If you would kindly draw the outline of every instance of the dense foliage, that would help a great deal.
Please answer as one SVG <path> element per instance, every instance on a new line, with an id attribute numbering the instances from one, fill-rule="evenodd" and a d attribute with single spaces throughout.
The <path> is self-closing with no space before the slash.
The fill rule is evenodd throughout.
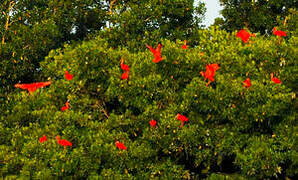
<path id="1" fill-rule="evenodd" d="M 137 0 L 135 1 L 113 1 L 109 14 L 110 15 L 109 24 L 106 31 L 100 33 L 103 37 L 108 37 L 109 41 L 109 46 L 115 47 L 124 46 L 131 51 L 139 51 L 141 46 L 142 48 L 144 43 L 149 43 L 154 41 L 158 41 L 162 38 L 166 38 L 172 40 L 188 38 L 192 33 L 192 31 L 199 28 L 205 11 L 204 4 L 199 2 L 194 7 L 194 0 L 150 0 L 152 1 L 144 0 L 141 1 Z"/>
<path id="2" fill-rule="evenodd" d="M 296 0 L 220 0 L 221 5 L 223 9 L 221 13 L 224 19 L 223 21 L 217 20 L 216 24 L 221 24 L 222 28 L 229 31 L 233 31 L 245 27 L 255 32 L 259 32 L 263 34 L 267 32 L 267 34 L 271 32 L 273 26 L 277 26 L 279 20 L 286 21 L 286 17 L 290 14 L 290 9 L 297 9 L 298 3 Z"/>
<path id="3" fill-rule="evenodd" d="M 82 39 L 90 32 L 101 29 L 105 23 L 104 14 L 105 14 L 102 3 L 96 1 L 68 0 L 64 1 L 50 0 L 40 0 L 36 1 L 26 0 L 5 0 L 0 6 L 1 13 L 0 18 L 1 45 L 0 46 L 0 83 L 1 87 L 6 89 L 6 91 L 10 91 L 13 84 L 19 81 L 26 82 L 31 82 L 39 77 L 39 64 L 49 52 L 51 49 L 55 49 L 62 46 L 66 42 L 70 42 L 71 40 Z"/>
<path id="4" fill-rule="evenodd" d="M 194 7 L 194 0 L 170 0 L 162 1 L 158 0 L 134 1 L 121 1 L 115 0 L 111 1 L 107 0 L 102 1 L 94 0 L 40 0 L 36 1 L 26 0 L 4 0 L 0 7 L 1 12 L 0 17 L 0 31 L 1 35 L 0 56 L 0 86 L 11 92 L 11 86 L 19 81 L 26 82 L 30 82 L 40 77 L 39 70 L 39 64 L 49 52 L 52 49 L 62 47 L 64 43 L 69 43 L 72 41 L 79 41 L 97 32 L 102 36 L 109 38 L 109 45 L 115 47 L 120 45 L 129 46 L 131 50 L 140 46 L 140 42 L 145 42 L 147 43 L 167 37 L 171 39 L 186 37 L 192 30 L 198 28 L 205 10 L 204 4 L 199 3 Z M 128 45 L 127 40 L 131 41 Z"/>
<path id="5" fill-rule="evenodd" d="M 61 178 L 90 179 L 194 179 L 202 178 L 213 179 L 293 179 L 298 174 L 297 133 L 297 41 L 297 11 L 293 10 L 288 16 L 288 23 L 276 29 L 285 31 L 286 37 L 254 35 L 247 30 L 229 32 L 213 27 L 206 29 L 199 29 L 200 17 L 195 18 L 193 12 L 204 12 L 203 4 L 198 4 L 197 8 L 192 5 L 194 1 L 156 1 L 62 1 L 16 1 L 14 8 L 18 6 L 26 12 L 27 7 L 33 7 L 31 16 L 26 20 L 18 15 L 12 16 L 11 24 L 7 30 L 0 29 L 5 42 L 1 46 L 0 95 L 0 177 L 11 179 L 46 179 Z M 91 17 L 101 19 L 93 26 L 88 23 Z M 9 9 L 9 0 L 2 4 L 3 9 Z M 2 25 L 7 17 L 3 13 L 0 17 Z M 79 30 L 84 25 L 87 31 Z M 56 16 L 51 10 L 61 14 Z M 18 26 L 16 21 L 23 21 Z M 58 18 L 62 14 L 66 18 Z M 24 83 L 42 82 L 33 84 Z"/>
<path id="6" fill-rule="evenodd" d="M 50 87 L 37 90 L 32 97 L 26 92 L 20 90 L 8 97 L 7 106 L 12 107 L 1 116 L 1 163 L 1 176 L 33 177 L 37 178 L 59 176 L 133 178 L 159 177 L 168 178 L 186 178 L 203 177 L 213 173 L 238 173 L 245 177 L 267 178 L 293 176 L 297 173 L 297 153 L 295 144 L 297 137 L 296 106 L 296 94 L 293 90 L 296 79 L 294 75 L 297 59 L 297 37 L 292 37 L 279 43 L 277 37 L 258 37 L 251 39 L 252 43 L 244 44 L 232 34 L 212 28 L 208 30 L 199 30 L 193 42 L 198 41 L 199 45 L 185 49 L 181 49 L 182 41 L 173 42 L 162 39 L 162 56 L 164 60 L 156 64 L 152 62 L 153 56 L 150 51 L 132 53 L 124 49 L 110 49 L 106 40 L 100 38 L 74 46 L 68 46 L 51 52 L 41 65 L 42 71 L 52 82 Z M 215 74 L 215 81 L 208 86 L 199 72 L 204 71 L 206 64 L 220 63 L 220 67 Z M 121 80 L 120 57 L 130 67 L 128 79 Z M 74 146 L 63 149 L 56 142 L 56 134 L 71 141 Z M 179 113 L 188 116 L 189 120 L 182 128 L 175 116 Z M 281 78 L 282 84 L 276 84 L 270 80 L 270 72 Z M 115 145 L 116 141 L 123 142 L 128 150 L 119 150 Z M 73 79 L 68 81 L 63 77 L 66 69 L 73 75 Z M 243 82 L 248 76 L 251 80 L 251 87 L 247 88 L 243 87 Z M 39 143 L 37 139 L 45 135 L 49 138 L 46 142 Z M 64 112 L 60 110 L 68 100 L 70 108 Z M 157 121 L 156 127 L 151 127 L 149 123 L 153 119 Z"/>

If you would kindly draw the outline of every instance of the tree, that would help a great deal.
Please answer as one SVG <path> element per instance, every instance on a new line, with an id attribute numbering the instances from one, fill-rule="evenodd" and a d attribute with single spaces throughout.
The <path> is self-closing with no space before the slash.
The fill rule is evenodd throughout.
<path id="1" fill-rule="evenodd" d="M 270 33 L 273 27 L 278 25 L 278 18 L 285 21 L 285 17 L 289 14 L 289 8 L 297 8 L 298 4 L 296 0 L 288 0 L 284 1 L 278 0 L 257 0 L 259 1 L 253 0 L 220 0 L 221 6 L 223 6 L 221 13 L 224 18 L 224 22 L 221 28 L 231 31 L 238 30 L 245 27 L 249 29 L 253 32 L 259 32 L 263 34 L 267 32 Z"/>
<path id="2" fill-rule="evenodd" d="M 297 130 L 296 93 L 292 88 L 297 84 L 295 77 L 297 57 L 297 37 L 292 37 L 279 43 L 278 38 L 274 36 L 269 37 L 257 36 L 252 38 L 253 43 L 245 44 L 235 36 L 236 32 L 231 33 L 211 27 L 207 30 L 197 30 L 191 40 L 200 42 L 196 47 L 181 48 L 183 41 L 161 40 L 163 60 L 158 63 L 152 62 L 153 56 L 149 50 L 132 52 L 124 48 L 110 48 L 107 40 L 99 37 L 76 45 L 67 45 L 62 49 L 52 50 L 41 64 L 43 76 L 51 79 L 52 83 L 49 87 L 37 90 L 32 96 L 18 89 L 7 98 L 6 106 L 10 107 L 9 111 L 0 111 L 0 163 L 0 176 L 15 176 L 23 179 L 29 176 L 38 179 L 52 179 L 56 177 L 73 177 L 81 179 L 122 179 L 147 179 L 151 178 L 170 179 L 197 179 L 212 175 L 228 176 L 232 173 L 247 179 L 294 178 L 297 173 L 297 165 L 296 135 Z M 213 82 L 206 86 L 206 81 L 199 71 L 206 71 L 206 64 L 221 63 L 215 74 Z M 65 149 L 55 141 L 57 135 L 69 141 L 74 145 Z M 122 80 L 121 57 L 129 68 L 129 79 Z M 182 126 L 177 117 L 178 112 L 190 119 Z M 269 78 L 271 73 L 282 80 L 282 84 L 276 84 Z M 124 143 L 127 149 L 118 149 L 114 143 L 118 141 Z M 68 81 L 64 76 L 66 69 L 73 75 L 73 79 Z M 251 87 L 243 87 L 243 81 L 249 77 L 251 81 Z M 42 144 L 37 140 L 45 135 L 49 139 Z M 60 110 L 69 101 L 69 109 L 62 111 Z M 153 119 L 157 121 L 156 126 L 152 127 L 149 123 Z"/>
<path id="3" fill-rule="evenodd" d="M 197 27 L 201 20 L 201 16 L 204 12 L 204 5 L 200 2 L 196 8 L 193 0 L 181 1 L 161 1 L 157 0 L 145 1 L 121 1 L 115 0 L 111 1 L 87 0 L 40 0 L 36 1 L 24 0 L 4 0 L 0 7 L 2 13 L 0 17 L 1 37 L 2 42 L 0 46 L 0 84 L 7 92 L 11 90 L 12 85 L 19 81 L 24 82 L 31 82 L 35 79 L 42 78 L 39 75 L 39 64 L 49 52 L 52 49 L 60 48 L 64 43 L 69 43 L 74 40 L 80 41 L 100 30 L 104 37 L 109 39 L 111 46 L 116 47 L 119 45 L 129 45 L 132 49 L 138 45 L 140 41 L 152 42 L 153 40 L 157 41 L 161 38 L 169 37 L 170 39 L 181 38 L 189 33 L 193 27 Z"/>
<path id="4" fill-rule="evenodd" d="M 110 2 L 110 6 L 109 15 L 110 13 L 109 25 L 103 33 L 102 37 L 108 37 L 110 43 L 112 47 L 123 46 L 128 46 L 130 50 L 138 49 L 139 45 L 145 48 L 144 43 L 157 43 L 160 39 L 165 38 L 173 40 L 188 38 L 192 31 L 201 27 L 200 24 L 204 15 L 205 11 L 204 3 L 199 2 L 195 5 L 193 0 L 145 0 L 137 1 L 135 0 L 131 1 L 115 0 Z"/>
<path id="5" fill-rule="evenodd" d="M 193 1 L 173 0 L 130 1 L 124 0 L 97 1 L 87 0 L 79 1 L 55 0 L 22 1 L 5 1 L 1 7 L 4 12 L 0 17 L 1 29 L 1 37 L 4 41 L 0 48 L 0 74 L 0 124 L 0 177 L 8 179 L 52 179 L 59 178 L 92 179 L 198 179 L 206 177 L 212 179 L 293 179 L 298 175 L 297 148 L 297 55 L 297 13 L 294 9 L 287 17 L 288 21 L 283 28 L 290 28 L 287 37 L 265 36 L 252 36 L 248 41 L 242 42 L 236 35 L 235 30 L 231 33 L 213 26 L 208 29 L 199 29 L 199 14 L 191 14 Z M 31 94 L 12 85 L 20 80 L 20 83 L 48 80 L 52 83 L 41 83 L 46 87 L 37 89 Z M 157 63 L 152 61 L 155 52 L 146 48 L 145 44 L 156 46 L 160 40 L 161 60 Z M 92 22 L 94 18 L 99 18 L 100 22 Z M 128 78 L 121 78 L 125 72 Z M 203 3 L 198 8 L 203 11 Z"/>
<path id="6" fill-rule="evenodd" d="M 4 0 L 0 7 L 1 14 L 0 19 L 1 34 L 0 57 L 0 85 L 7 93 L 12 89 L 13 85 L 19 81 L 23 82 L 31 82 L 39 78 L 39 64 L 51 49 L 55 49 L 60 47 L 65 43 L 69 43 L 73 40 L 82 40 L 89 34 L 101 29 L 105 24 L 105 6 L 103 2 L 95 0 L 90 1 L 88 0 L 40 0 L 36 1 L 26 0 Z"/>

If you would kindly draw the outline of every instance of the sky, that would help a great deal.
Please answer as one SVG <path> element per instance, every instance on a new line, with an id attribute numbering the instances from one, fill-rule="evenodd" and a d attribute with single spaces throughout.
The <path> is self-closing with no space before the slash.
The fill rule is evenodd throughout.
<path id="1" fill-rule="evenodd" d="M 220 12 L 220 11 L 222 8 L 221 6 L 220 8 L 219 0 L 195 0 L 195 2 L 196 2 L 200 1 L 205 3 L 207 11 L 206 11 L 205 15 L 205 19 L 203 20 L 203 24 L 207 27 L 212 24 L 214 23 L 214 19 L 217 17 L 221 17 Z"/>

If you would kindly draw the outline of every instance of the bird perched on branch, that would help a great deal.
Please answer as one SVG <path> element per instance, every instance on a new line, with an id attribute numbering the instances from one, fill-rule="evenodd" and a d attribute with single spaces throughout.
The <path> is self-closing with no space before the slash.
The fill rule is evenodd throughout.
<path id="1" fill-rule="evenodd" d="M 163 44 L 159 43 L 156 49 L 152 48 L 151 46 L 147 45 L 146 46 L 153 54 L 154 55 L 154 59 L 152 61 L 155 63 L 157 63 L 163 60 L 163 58 L 161 56 L 161 51 L 162 45 Z"/>
<path id="2" fill-rule="evenodd" d="M 64 147 L 65 150 L 67 146 L 72 146 L 72 143 L 66 140 L 62 139 L 61 140 L 59 136 L 56 136 L 56 137 L 58 144 L 59 144 Z"/>

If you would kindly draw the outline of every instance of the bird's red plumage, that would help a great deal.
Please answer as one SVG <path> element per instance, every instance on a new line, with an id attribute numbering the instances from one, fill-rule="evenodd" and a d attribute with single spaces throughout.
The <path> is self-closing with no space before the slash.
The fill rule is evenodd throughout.
<path id="1" fill-rule="evenodd" d="M 153 53 L 154 57 L 154 59 L 152 61 L 155 63 L 157 63 L 163 60 L 163 58 L 161 56 L 161 51 L 162 45 L 159 43 L 156 49 L 155 49 L 148 45 L 145 46 L 148 48 L 149 48 L 149 50 Z"/>
<path id="2" fill-rule="evenodd" d="M 238 31 L 236 35 L 236 37 L 242 38 L 240 39 L 245 43 L 247 43 L 250 37 L 251 36 L 249 32 L 248 32 L 244 29 L 242 29 Z"/>
<path id="3" fill-rule="evenodd" d="M 51 81 L 46 81 L 48 82 L 39 82 L 28 84 L 15 84 L 16 89 L 17 88 L 29 90 L 27 91 L 31 94 L 32 94 L 39 88 L 46 87 L 44 86 L 49 86 L 51 83 Z"/>
<path id="4" fill-rule="evenodd" d="M 47 137 L 44 135 L 43 137 L 39 138 L 39 142 L 42 143 L 47 141 Z"/>
<path id="5" fill-rule="evenodd" d="M 211 65 L 206 65 L 206 71 L 204 72 L 201 71 L 200 74 L 205 77 L 205 81 L 207 79 L 213 82 L 214 81 L 214 77 L 215 73 L 219 68 L 219 65 L 217 64 L 209 64 Z"/>
<path id="6" fill-rule="evenodd" d="M 150 126 L 153 127 L 155 127 L 157 123 L 156 121 L 152 119 L 150 122 Z"/>
<path id="7" fill-rule="evenodd" d="M 66 79 L 68 80 L 72 80 L 73 79 L 73 75 L 71 74 L 67 71 L 65 71 L 65 75 L 64 73 Z"/>
<path id="8" fill-rule="evenodd" d="M 61 111 L 65 111 L 65 110 L 69 109 L 69 102 L 67 102 L 66 101 L 65 106 L 61 107 Z"/>
<path id="9" fill-rule="evenodd" d="M 277 29 L 275 26 L 273 29 L 273 34 L 277 36 L 284 37 L 288 36 L 287 35 L 285 31 L 277 30 Z"/>
<path id="10" fill-rule="evenodd" d="M 61 140 L 59 136 L 56 136 L 57 142 L 59 144 L 62 146 L 64 146 L 65 149 L 67 146 L 72 146 L 72 143 L 66 140 L 62 139 Z"/>
<path id="11" fill-rule="evenodd" d="M 181 124 L 180 127 L 183 127 L 184 126 L 184 122 L 186 122 L 190 120 L 185 116 L 178 113 L 176 116 L 176 117 L 180 122 L 181 120 Z"/>
<path id="12" fill-rule="evenodd" d="M 129 74 L 126 70 L 126 72 L 122 73 L 121 79 L 124 80 L 124 79 L 128 79 L 129 78 Z"/>
<path id="13" fill-rule="evenodd" d="M 127 150 L 127 147 L 122 143 L 118 141 L 116 141 L 115 144 L 116 145 L 118 149 Z"/>
<path id="14" fill-rule="evenodd" d="M 187 40 L 185 40 L 184 43 L 185 44 L 180 47 L 183 49 L 187 49 Z"/>
<path id="15" fill-rule="evenodd" d="M 242 82 L 245 84 L 243 85 L 244 87 L 249 88 L 251 85 L 250 78 L 248 78 Z"/>
<path id="16" fill-rule="evenodd" d="M 183 122 L 187 122 L 189 119 L 185 116 L 178 113 L 176 117 L 177 117 L 177 119 Z"/>
<path id="17" fill-rule="evenodd" d="M 282 81 L 278 78 L 274 77 L 273 73 L 271 73 L 271 80 L 276 84 L 280 84 L 281 82 Z"/>

